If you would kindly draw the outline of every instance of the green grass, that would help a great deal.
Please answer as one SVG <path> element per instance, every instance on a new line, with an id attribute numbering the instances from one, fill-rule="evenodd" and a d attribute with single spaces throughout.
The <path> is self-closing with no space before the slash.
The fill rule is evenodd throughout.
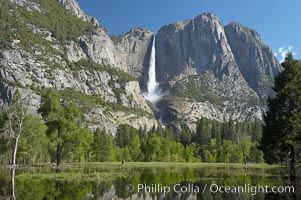
<path id="1" fill-rule="evenodd" d="M 226 167 L 241 168 L 245 168 L 244 164 L 240 163 L 194 163 L 174 162 L 128 162 L 123 166 L 126 167 L 146 167 L 155 168 L 176 167 L 191 168 L 208 167 Z M 118 167 L 122 166 L 121 162 L 84 162 L 82 163 L 78 163 L 78 165 L 85 166 L 89 166 L 108 167 Z M 264 163 L 249 163 L 247 168 L 256 168 L 269 169 L 281 167 L 278 165 L 271 165 Z"/>

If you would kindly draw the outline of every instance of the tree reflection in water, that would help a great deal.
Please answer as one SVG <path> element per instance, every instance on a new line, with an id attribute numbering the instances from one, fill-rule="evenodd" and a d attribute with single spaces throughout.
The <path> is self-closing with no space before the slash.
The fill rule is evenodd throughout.
<path id="1" fill-rule="evenodd" d="M 9 199 L 14 200 L 16 200 L 15 189 L 15 177 L 16 167 L 14 166 L 12 167 L 10 167 L 10 181 L 9 185 L 10 189 L 10 195 Z"/>
<path id="2" fill-rule="evenodd" d="M 87 199 L 103 199 L 107 200 L 112 199 L 140 199 L 164 199 L 171 200 L 175 199 L 226 200 L 238 199 L 239 200 L 260 200 L 285 199 L 289 200 L 293 199 L 291 194 L 275 194 L 271 193 L 267 194 L 260 193 L 255 195 L 248 193 L 234 193 L 230 194 L 220 193 L 211 193 L 208 188 L 203 194 L 202 190 L 198 193 L 189 192 L 178 194 L 174 192 L 170 192 L 164 195 L 161 193 L 147 193 L 143 192 L 137 193 L 137 188 L 132 192 L 126 191 L 126 187 L 129 183 L 136 187 L 139 183 L 149 185 L 156 183 L 171 187 L 178 183 L 182 186 L 188 186 L 192 184 L 202 189 L 207 184 L 213 184 L 233 186 L 238 186 L 246 184 L 253 185 L 259 185 L 280 186 L 289 185 L 289 178 L 280 174 L 286 174 L 282 169 L 256 169 L 248 168 L 248 170 L 241 168 L 219 167 L 206 167 L 202 168 L 127 168 L 122 174 L 122 168 L 118 169 L 114 168 L 114 172 L 119 170 L 122 176 L 112 179 L 99 175 L 104 169 L 91 168 L 82 170 L 75 173 L 90 173 L 96 176 L 93 178 L 79 178 L 71 179 L 75 172 L 71 170 L 67 173 L 64 170 L 60 171 L 52 170 L 44 172 L 41 170 L 27 170 L 26 174 L 24 169 L 18 168 L 16 174 L 16 169 L 4 170 L 0 170 L 0 199 L 16 199 L 29 200 L 33 199 L 37 200 L 58 199 L 56 200 L 67 199 Z M 64 172 L 65 178 L 56 179 L 55 171 L 59 175 Z M 298 179 L 296 188 L 300 187 L 300 180 Z M 295 198 L 300 199 L 300 193 Z M 109 174 L 109 169 L 104 170 Z M 9 173 L 11 179 L 8 181 Z M 8 176 L 3 176 L 6 172 Z M 40 176 L 34 173 L 42 174 Z"/>

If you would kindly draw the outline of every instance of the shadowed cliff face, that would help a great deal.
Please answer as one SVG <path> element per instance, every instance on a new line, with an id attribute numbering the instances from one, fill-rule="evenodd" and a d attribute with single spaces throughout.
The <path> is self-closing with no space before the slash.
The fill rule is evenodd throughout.
<path id="1" fill-rule="evenodd" d="M 262 101 L 273 93 L 271 89 L 273 79 L 281 69 L 280 64 L 274 56 L 272 50 L 267 46 L 262 43 L 260 36 L 256 31 L 250 29 L 243 26 L 238 23 L 231 23 L 225 27 L 225 32 L 236 62 L 238 66 L 241 73 L 251 88 L 256 91 Z"/>
<path id="2" fill-rule="evenodd" d="M 158 54 L 157 59 L 157 64 L 159 72 L 159 76 L 161 80 L 168 80 L 182 74 L 192 75 L 189 73 L 194 72 L 200 74 L 207 70 L 214 71 L 217 75 L 222 76 L 222 74 L 233 75 L 238 76 L 239 74 L 236 64 L 225 34 L 223 26 L 220 23 L 215 15 L 211 14 L 203 14 L 192 20 L 187 20 L 164 26 L 160 29 L 157 35 L 157 50 Z"/>

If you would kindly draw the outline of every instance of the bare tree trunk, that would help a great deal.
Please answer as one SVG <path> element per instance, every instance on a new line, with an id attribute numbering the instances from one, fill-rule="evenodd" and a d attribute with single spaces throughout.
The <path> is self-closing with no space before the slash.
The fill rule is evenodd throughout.
<path id="1" fill-rule="evenodd" d="M 290 148 L 289 157 L 289 166 L 290 180 L 291 182 L 295 180 L 296 176 L 295 171 L 295 152 L 293 147 Z"/>
<path id="2" fill-rule="evenodd" d="M 16 161 L 17 149 L 19 140 L 19 136 L 15 137 L 17 138 L 14 138 L 13 144 L 11 152 L 11 167 L 15 167 L 16 165 Z"/>

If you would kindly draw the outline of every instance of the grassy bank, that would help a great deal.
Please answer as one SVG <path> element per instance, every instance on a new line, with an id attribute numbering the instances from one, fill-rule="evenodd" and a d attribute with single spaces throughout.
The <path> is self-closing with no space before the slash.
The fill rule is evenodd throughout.
<path id="1" fill-rule="evenodd" d="M 124 165 L 121 164 L 121 162 L 84 162 L 82 163 L 74 163 L 74 165 L 87 166 L 109 167 L 123 167 L 121 166 L 128 167 L 141 167 L 160 168 L 164 167 L 162 168 L 171 167 L 169 168 L 175 167 L 192 168 L 213 167 L 227 167 L 240 168 L 244 168 L 245 166 L 244 164 L 240 163 L 194 163 L 174 162 L 129 162 Z M 246 167 L 251 168 L 255 168 L 270 169 L 280 167 L 279 165 L 271 165 L 264 163 L 251 163 Z"/>

